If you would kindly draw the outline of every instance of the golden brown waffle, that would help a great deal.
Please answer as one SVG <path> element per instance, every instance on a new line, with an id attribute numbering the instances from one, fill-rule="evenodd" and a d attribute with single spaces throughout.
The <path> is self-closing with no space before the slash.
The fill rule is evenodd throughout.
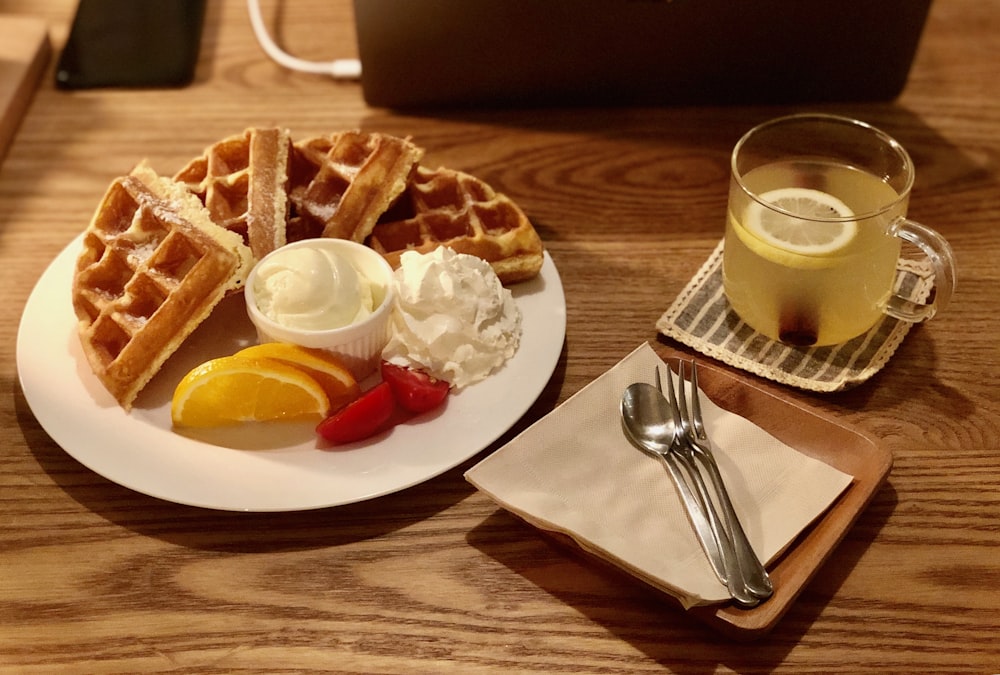
<path id="1" fill-rule="evenodd" d="M 291 142 L 287 130 L 275 128 L 261 129 L 250 128 L 242 134 L 224 139 L 208 147 L 201 156 L 193 160 L 175 175 L 174 179 L 183 183 L 203 201 L 215 223 L 242 236 L 257 260 L 286 243 L 288 165 Z"/>
<path id="2" fill-rule="evenodd" d="M 107 191 L 83 237 L 83 246 L 73 277 L 72 298 L 82 345 L 94 373 L 125 410 L 130 410 L 138 394 L 182 342 L 230 290 L 243 286 L 253 261 L 249 248 L 245 246 L 239 236 L 214 224 L 200 201 L 180 184 L 158 176 L 143 164 L 127 176 L 116 179 Z"/>
<path id="3" fill-rule="evenodd" d="M 378 218 L 405 189 L 409 177 L 424 151 L 405 139 L 382 134 L 347 131 L 295 142 L 291 161 L 289 195 L 293 213 L 288 224 L 288 241 L 321 236 L 363 242 L 374 226 Z"/>
<path id="4" fill-rule="evenodd" d="M 410 250 L 426 253 L 440 246 L 447 246 L 460 253 L 475 255 L 489 262 L 503 283 L 512 283 L 529 279 L 537 275 L 543 263 L 543 247 L 539 236 L 522 210 L 505 195 L 497 193 L 486 183 L 468 174 L 442 168 L 433 171 L 420 165 L 411 178 L 406 190 L 393 207 L 377 223 L 368 240 L 369 245 L 384 256 L 394 268 L 399 266 L 399 259 L 403 252 Z"/>

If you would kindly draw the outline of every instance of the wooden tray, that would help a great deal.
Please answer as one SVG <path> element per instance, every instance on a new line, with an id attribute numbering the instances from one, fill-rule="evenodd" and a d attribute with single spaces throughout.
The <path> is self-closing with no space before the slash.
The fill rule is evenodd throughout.
<path id="1" fill-rule="evenodd" d="M 892 455 L 873 439 L 831 418 L 774 395 L 755 386 L 744 375 L 733 375 L 700 359 L 698 363 L 699 383 L 703 391 L 719 406 L 751 421 L 794 449 L 852 476 L 853 480 L 835 502 L 818 519 L 802 532 L 768 568 L 774 587 L 774 596 L 753 609 L 741 609 L 731 602 L 692 607 L 686 613 L 727 636 L 744 642 L 759 639 L 772 630 L 832 553 L 887 478 L 892 464 Z M 681 604 L 675 597 L 649 584 L 613 562 L 582 548 L 567 534 L 539 528 L 542 534 L 568 551 L 586 558 L 589 563 L 624 574 L 651 589 L 679 608 Z M 676 373 L 678 360 L 675 353 L 661 356 Z"/>
<path id="2" fill-rule="evenodd" d="M 852 476 L 854 480 L 823 516 L 802 533 L 769 569 L 775 591 L 769 600 L 752 609 L 740 609 L 731 603 L 691 608 L 688 613 L 716 628 L 721 632 L 737 639 L 755 639 L 767 634 L 778 622 L 836 547 L 886 479 L 892 466 L 892 455 L 875 440 L 834 420 L 759 389 L 747 380 L 727 373 L 699 359 L 698 364 L 699 382 L 705 393 L 719 406 L 748 419 L 791 447 Z M 676 370 L 677 358 L 665 357 L 666 361 Z"/>

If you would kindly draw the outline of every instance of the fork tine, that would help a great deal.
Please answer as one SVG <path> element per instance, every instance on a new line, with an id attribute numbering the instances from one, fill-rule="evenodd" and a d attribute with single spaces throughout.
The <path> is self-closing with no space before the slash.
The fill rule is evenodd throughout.
<path id="1" fill-rule="evenodd" d="M 697 363 L 692 359 L 691 366 L 691 374 L 690 378 L 692 391 L 691 396 L 691 420 L 693 428 L 699 437 L 704 435 L 704 428 L 700 403 L 699 385 L 698 380 Z"/>
<path id="2" fill-rule="evenodd" d="M 655 374 L 655 385 L 657 390 L 662 394 L 663 392 L 659 367 L 657 365 L 654 372 Z"/>
<path id="3" fill-rule="evenodd" d="M 682 420 L 678 409 L 678 405 L 675 393 L 671 370 L 668 366 L 666 370 L 667 390 L 667 397 L 669 405 L 676 428 L 680 429 L 682 426 Z"/>
<path id="4" fill-rule="evenodd" d="M 681 416 L 685 422 L 686 430 L 690 430 L 690 418 L 685 391 L 684 362 L 682 359 L 678 366 L 678 388 L 677 405 Z"/>

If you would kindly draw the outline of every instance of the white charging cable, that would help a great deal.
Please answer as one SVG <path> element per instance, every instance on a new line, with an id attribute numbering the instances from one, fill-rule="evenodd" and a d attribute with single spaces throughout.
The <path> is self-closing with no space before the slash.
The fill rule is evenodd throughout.
<path id="1" fill-rule="evenodd" d="M 260 45 L 269 57 L 280 65 L 289 69 L 307 73 L 326 74 L 338 79 L 356 80 L 360 78 L 361 72 L 361 62 L 357 59 L 338 59 L 331 62 L 319 62 L 303 60 L 290 55 L 281 49 L 272 39 L 264 25 L 258 0 L 247 0 L 249 16 L 254 33 Z"/>

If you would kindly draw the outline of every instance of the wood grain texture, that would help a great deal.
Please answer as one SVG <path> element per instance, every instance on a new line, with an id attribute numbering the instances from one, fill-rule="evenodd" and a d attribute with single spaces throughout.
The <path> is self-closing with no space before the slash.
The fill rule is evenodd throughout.
<path id="1" fill-rule="evenodd" d="M 648 339 L 663 355 L 678 347 L 657 339 L 653 325 L 722 236 L 730 147 L 747 127 L 795 107 L 560 109 L 421 115 L 366 108 L 357 86 L 284 71 L 264 58 L 250 31 L 243 2 L 210 3 L 196 82 L 186 90 L 57 92 L 50 65 L 0 169 L 0 288 L 6 309 L 0 324 L 0 666 L 2 672 L 214 672 L 481 673 L 508 672 L 998 672 L 1000 624 L 1000 432 L 998 314 L 1000 111 L 1000 1 L 950 0 L 934 3 L 907 88 L 896 102 L 810 106 L 863 118 L 893 133 L 912 153 L 918 172 L 909 214 L 948 236 L 959 263 L 959 291 L 945 314 L 911 332 L 889 365 L 868 384 L 838 395 L 807 394 L 756 380 L 761 389 L 814 408 L 881 441 L 895 457 L 888 482 L 772 634 L 751 647 L 730 641 L 674 609 L 645 587 L 534 531 L 474 491 L 461 477 L 472 461 L 413 489 L 365 503 L 314 512 L 275 514 L 218 513 L 165 503 L 112 484 L 71 459 L 39 428 L 18 386 L 14 349 L 19 317 L 32 285 L 52 258 L 84 228 L 109 182 L 144 157 L 168 174 L 213 141 L 253 125 L 282 124 L 299 136 L 355 127 L 411 136 L 427 150 L 426 161 L 472 172 L 513 197 L 533 219 L 561 273 L 569 320 L 563 356 L 545 392 L 508 437 L 550 410 Z M 344 0 L 263 1 L 265 17 L 280 41 L 305 59 L 350 56 L 354 51 L 350 3 Z M 57 50 L 76 4 L 65 0 L 9 0 L 2 11 L 45 18 Z"/>

